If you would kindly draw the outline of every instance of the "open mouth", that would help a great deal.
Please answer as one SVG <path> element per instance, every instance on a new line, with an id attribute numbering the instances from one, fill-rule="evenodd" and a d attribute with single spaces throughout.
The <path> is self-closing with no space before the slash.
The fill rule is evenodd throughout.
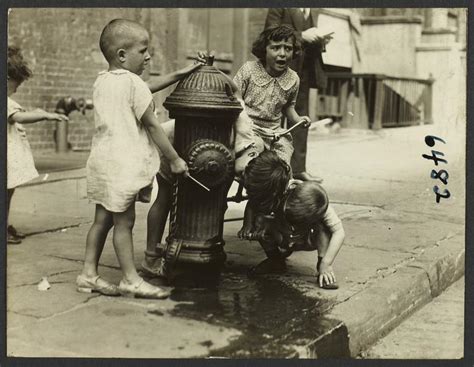
<path id="1" fill-rule="evenodd" d="M 282 67 L 287 66 L 287 62 L 284 60 L 277 60 L 276 62 L 276 66 L 277 65 Z"/>

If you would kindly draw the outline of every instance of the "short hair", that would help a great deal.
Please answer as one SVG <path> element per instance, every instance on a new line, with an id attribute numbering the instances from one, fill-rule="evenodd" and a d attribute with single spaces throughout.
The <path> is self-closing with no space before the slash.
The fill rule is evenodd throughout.
<path id="1" fill-rule="evenodd" d="M 301 45 L 296 36 L 294 30 L 290 27 L 286 25 L 281 25 L 279 26 L 275 26 L 268 28 L 261 32 L 257 39 L 254 42 L 252 48 L 252 54 L 256 56 L 263 64 L 265 64 L 266 54 L 266 48 L 270 41 L 278 42 L 284 40 L 291 39 L 293 43 L 293 58 L 298 57 L 301 51 Z"/>
<path id="2" fill-rule="evenodd" d="M 289 193 L 284 208 L 284 212 L 285 218 L 290 224 L 295 225 L 311 226 L 320 222 L 327 210 L 329 202 L 327 194 L 323 187 L 314 181 L 306 181 L 296 185 Z"/>
<path id="3" fill-rule="evenodd" d="M 244 184 L 248 197 L 249 201 L 254 208 L 261 213 L 268 214 L 275 210 L 277 205 L 283 197 L 288 185 L 289 180 L 291 175 L 291 171 L 289 165 L 281 159 L 278 156 L 274 151 L 265 150 L 252 160 L 248 164 L 244 172 Z"/>
<path id="4" fill-rule="evenodd" d="M 99 42 L 100 50 L 108 62 L 112 61 L 115 56 L 118 49 L 123 48 L 125 49 L 131 46 L 135 42 L 134 32 L 139 31 L 147 32 L 143 26 L 137 22 L 125 19 L 114 19 L 105 26 L 101 34 Z"/>
<path id="5" fill-rule="evenodd" d="M 32 76 L 32 72 L 28 66 L 27 62 L 23 58 L 23 56 L 19 47 L 13 46 L 8 46 L 7 55 L 7 76 L 21 84 L 23 82 Z"/>

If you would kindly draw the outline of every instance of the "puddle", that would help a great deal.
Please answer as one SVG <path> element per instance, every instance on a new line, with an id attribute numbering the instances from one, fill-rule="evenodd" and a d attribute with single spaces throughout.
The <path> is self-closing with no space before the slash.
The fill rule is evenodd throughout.
<path id="1" fill-rule="evenodd" d="M 334 327 L 337 321 L 325 319 L 320 310 L 328 309 L 330 301 L 325 299 L 317 299 L 304 296 L 299 291 L 276 278 L 270 278 L 248 279 L 246 275 L 242 273 L 225 272 L 221 276 L 219 286 L 212 289 L 199 288 L 195 289 L 175 288 L 170 299 L 179 302 L 170 313 L 174 316 L 204 321 L 217 326 L 234 328 L 241 331 L 242 335 L 236 339 L 231 341 L 227 347 L 214 350 L 210 344 L 210 357 L 239 358 L 283 358 L 294 354 L 294 345 L 304 345 L 316 338 L 329 328 Z"/>

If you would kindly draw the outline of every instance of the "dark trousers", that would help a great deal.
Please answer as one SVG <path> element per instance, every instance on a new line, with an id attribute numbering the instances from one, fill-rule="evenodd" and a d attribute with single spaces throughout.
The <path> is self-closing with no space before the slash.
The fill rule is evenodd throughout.
<path id="1" fill-rule="evenodd" d="M 307 146 L 308 128 L 299 127 L 291 132 L 293 138 L 294 152 L 291 161 L 291 166 L 294 175 L 306 171 L 306 158 Z M 309 87 L 310 69 L 304 64 L 302 73 L 300 75 L 300 83 L 298 95 L 295 108 L 296 112 L 301 116 L 308 116 L 309 92 Z M 290 127 L 294 124 L 288 123 L 288 127 Z"/>

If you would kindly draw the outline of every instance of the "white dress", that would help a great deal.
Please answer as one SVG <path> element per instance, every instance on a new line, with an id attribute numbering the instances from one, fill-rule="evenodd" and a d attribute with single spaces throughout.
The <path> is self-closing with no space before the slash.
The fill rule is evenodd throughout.
<path id="1" fill-rule="evenodd" d="M 95 133 L 93 137 L 90 155 L 86 166 L 87 176 L 87 193 L 90 201 L 101 205 L 111 212 L 125 212 L 135 200 L 149 202 L 153 179 L 159 169 L 159 158 L 157 149 L 140 120 L 146 110 L 152 101 L 152 94 L 145 82 L 138 76 L 124 69 L 110 71 L 104 71 L 100 73 L 94 85 L 93 97 L 95 125 Z"/>
<path id="2" fill-rule="evenodd" d="M 7 133 L 7 189 L 13 189 L 39 176 L 35 166 L 30 146 L 26 137 L 22 137 L 17 129 L 18 124 L 8 122 Z M 9 98 L 8 97 L 7 104 L 7 122 L 14 113 L 25 111 L 17 102 Z"/>

